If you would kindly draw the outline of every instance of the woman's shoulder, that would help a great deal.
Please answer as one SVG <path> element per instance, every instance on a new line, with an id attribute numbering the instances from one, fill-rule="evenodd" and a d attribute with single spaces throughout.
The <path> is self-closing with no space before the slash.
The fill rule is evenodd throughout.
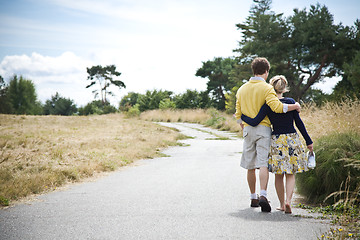
<path id="1" fill-rule="evenodd" d="M 279 100 L 282 102 L 288 104 L 295 104 L 296 101 L 292 98 L 286 97 L 283 98 Z"/>

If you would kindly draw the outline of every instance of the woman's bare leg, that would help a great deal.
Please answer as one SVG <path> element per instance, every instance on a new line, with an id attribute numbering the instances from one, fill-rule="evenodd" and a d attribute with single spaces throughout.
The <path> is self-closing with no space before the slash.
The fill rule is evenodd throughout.
<path id="1" fill-rule="evenodd" d="M 294 190 L 295 184 L 295 175 L 293 174 L 286 174 L 286 196 L 285 207 L 286 213 L 291 213 L 291 202 Z"/>
<path id="2" fill-rule="evenodd" d="M 275 186 L 278 198 L 280 203 L 280 207 L 276 208 L 279 210 L 284 211 L 284 206 L 285 202 L 284 197 L 284 184 L 283 180 L 284 174 L 275 174 Z"/>

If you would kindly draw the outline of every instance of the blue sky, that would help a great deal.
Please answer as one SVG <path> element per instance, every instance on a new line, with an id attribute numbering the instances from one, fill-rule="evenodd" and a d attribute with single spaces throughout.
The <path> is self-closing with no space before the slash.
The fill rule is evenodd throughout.
<path id="1" fill-rule="evenodd" d="M 0 75 L 7 80 L 14 74 L 21 74 L 35 83 L 39 99 L 43 102 L 58 92 L 63 96 L 71 98 L 80 106 L 94 99 L 90 89 L 86 89 L 86 66 L 115 64 L 121 74 L 120 79 L 127 85 L 127 89 L 115 90 L 116 96 L 110 100 L 116 106 L 123 95 L 131 91 L 143 93 L 147 90 L 160 89 L 181 93 L 188 89 L 205 90 L 207 80 L 194 76 L 197 69 L 202 66 L 202 62 L 218 57 L 234 56 L 232 50 L 236 48 L 241 35 L 234 25 L 245 21 L 253 0 L 177 0 L 101 0 L 0 0 Z M 318 2 L 326 5 L 334 16 L 334 22 L 350 26 L 359 16 L 360 2 L 356 0 L 345 0 L 341 1 L 329 0 L 316 1 L 306 0 L 272 0 L 272 10 L 287 16 L 292 15 L 293 8 L 302 9 Z M 329 80 L 317 86 L 329 92 L 335 81 Z"/>

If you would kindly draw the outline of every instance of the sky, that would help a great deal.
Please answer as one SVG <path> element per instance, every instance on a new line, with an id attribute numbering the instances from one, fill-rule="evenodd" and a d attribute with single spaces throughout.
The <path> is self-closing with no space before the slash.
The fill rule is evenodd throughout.
<path id="1" fill-rule="evenodd" d="M 117 107 L 122 97 L 129 92 L 144 93 L 148 90 L 170 90 L 177 94 L 183 93 L 188 89 L 202 91 L 206 89 L 207 79 L 195 77 L 196 70 L 201 67 L 203 62 L 219 57 L 237 56 L 233 51 L 241 40 L 241 34 L 235 25 L 244 22 L 254 1 L 245 0 L 115 0 L 0 0 L 0 75 L 8 82 L 14 74 L 21 75 L 34 82 L 39 100 L 43 103 L 57 92 L 62 96 L 73 100 L 79 106 L 83 106 L 94 99 L 92 92 L 93 88 L 85 89 L 88 82 L 86 68 L 98 65 L 106 66 L 114 64 L 121 75 L 118 79 L 125 83 L 127 89 L 112 89 L 116 96 L 109 99 L 112 104 Z M 360 1 L 356 0 L 272 0 L 272 10 L 276 13 L 284 13 L 284 17 L 292 15 L 294 8 L 303 9 L 318 3 L 327 6 L 334 19 L 334 23 L 352 26 L 355 20 L 359 17 Z M 325 92 L 330 93 L 337 80 L 331 79 L 315 86 Z"/>

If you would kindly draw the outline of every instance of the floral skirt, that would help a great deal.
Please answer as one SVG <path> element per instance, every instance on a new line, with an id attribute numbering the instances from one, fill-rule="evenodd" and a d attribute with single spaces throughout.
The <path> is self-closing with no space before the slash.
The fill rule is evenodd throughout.
<path id="1" fill-rule="evenodd" d="M 272 135 L 271 142 L 269 157 L 269 171 L 276 174 L 295 174 L 295 173 L 308 171 L 308 162 L 305 151 L 304 147 L 297 133 L 289 133 L 291 134 L 286 134 Z"/>

